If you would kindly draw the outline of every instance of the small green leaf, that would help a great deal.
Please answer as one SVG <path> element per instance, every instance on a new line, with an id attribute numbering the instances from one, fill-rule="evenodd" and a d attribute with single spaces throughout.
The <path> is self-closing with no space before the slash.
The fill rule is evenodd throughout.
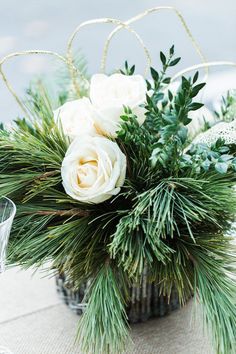
<path id="1" fill-rule="evenodd" d="M 207 83 L 201 83 L 197 85 L 192 88 L 192 91 L 190 97 L 192 98 L 196 96 L 199 92 L 206 84 Z"/>
<path id="2" fill-rule="evenodd" d="M 163 65 L 164 67 L 166 64 L 166 57 L 163 52 L 160 52 L 160 58 Z"/>
<path id="3" fill-rule="evenodd" d="M 188 116 L 185 116 L 182 121 L 185 126 L 189 124 L 192 120 L 193 119 L 186 117 Z"/>
<path id="4" fill-rule="evenodd" d="M 174 45 L 172 45 L 169 51 L 170 56 L 173 56 L 174 52 Z"/>
<path id="5" fill-rule="evenodd" d="M 193 84 L 197 82 L 195 81 L 197 81 L 199 76 L 199 72 L 197 71 L 194 76 L 193 79 Z"/>
<path id="6" fill-rule="evenodd" d="M 233 159 L 233 155 L 224 154 L 220 156 L 219 162 L 226 162 Z"/>
<path id="7" fill-rule="evenodd" d="M 189 89 L 190 88 L 190 84 L 188 80 L 184 77 L 180 78 L 182 79 L 182 81 L 181 85 L 183 89 Z"/>
<path id="8" fill-rule="evenodd" d="M 125 121 L 129 121 L 129 117 L 125 115 L 121 115 L 120 118 L 121 120 Z"/>
<path id="9" fill-rule="evenodd" d="M 131 75 L 133 75 L 135 71 L 135 65 L 134 65 L 130 68 L 129 73 Z"/>
<path id="10" fill-rule="evenodd" d="M 219 152 L 223 154 L 224 153 L 226 153 L 230 151 L 230 148 L 227 146 L 222 146 L 219 148 Z"/>
<path id="11" fill-rule="evenodd" d="M 153 68 L 152 67 L 150 68 L 151 74 L 151 75 L 154 81 L 158 82 L 159 80 L 159 75 L 157 71 Z"/>
<path id="12" fill-rule="evenodd" d="M 181 59 L 181 57 L 179 57 L 173 60 L 169 63 L 169 66 L 174 66 L 178 64 Z"/>
<path id="13" fill-rule="evenodd" d="M 169 115 L 163 115 L 163 120 L 167 123 L 171 124 L 176 123 L 177 119 L 175 116 Z"/>
<path id="14" fill-rule="evenodd" d="M 177 134 L 183 144 L 187 139 L 187 135 L 188 131 L 186 127 L 182 126 L 178 131 L 178 132 Z"/>
<path id="15" fill-rule="evenodd" d="M 168 96 L 170 103 L 173 99 L 173 95 L 171 91 L 169 89 L 168 92 Z"/>
<path id="16" fill-rule="evenodd" d="M 150 96 L 146 94 L 146 100 L 147 104 L 152 106 L 153 102 L 152 104 L 152 100 Z"/>
<path id="17" fill-rule="evenodd" d="M 204 106 L 204 104 L 196 102 L 193 102 L 193 104 L 192 102 L 190 106 L 189 104 L 189 111 L 194 111 L 199 109 Z"/>
<path id="18" fill-rule="evenodd" d="M 146 81 L 147 87 L 147 91 L 151 90 L 152 86 L 151 84 L 147 79 Z"/>
<path id="19" fill-rule="evenodd" d="M 171 78 L 167 77 L 169 78 L 165 78 L 162 82 L 165 84 L 169 84 L 171 80 Z"/>
<path id="20" fill-rule="evenodd" d="M 203 161 L 202 165 L 201 165 L 205 171 L 208 171 L 211 164 L 211 161 L 209 159 L 205 159 L 207 160 Z"/>
<path id="21" fill-rule="evenodd" d="M 215 167 L 216 171 L 222 174 L 228 173 L 227 172 L 228 168 L 228 164 L 224 162 L 219 162 L 215 164 Z"/>
<path id="22" fill-rule="evenodd" d="M 215 146 L 217 149 L 222 148 L 225 142 L 225 140 L 224 139 L 220 137 L 221 138 L 218 138 L 215 144 Z"/>

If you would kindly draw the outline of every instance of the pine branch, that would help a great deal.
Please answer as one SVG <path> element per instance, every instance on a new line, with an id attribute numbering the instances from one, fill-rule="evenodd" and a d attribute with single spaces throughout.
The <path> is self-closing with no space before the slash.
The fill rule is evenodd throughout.
<path id="1" fill-rule="evenodd" d="M 38 83 L 28 91 L 30 98 L 28 102 L 31 119 L 17 119 L 14 131 L 9 133 L 0 126 L 0 193 L 10 195 L 17 203 L 17 212 L 9 247 L 9 263 L 22 265 L 23 267 L 38 266 L 49 260 L 54 268 L 66 273 L 77 289 L 83 281 L 90 279 L 92 283 L 87 299 L 89 304 L 79 326 L 79 337 L 83 351 L 99 354 L 121 353 L 128 338 L 127 328 L 126 303 L 129 299 L 127 290 L 130 280 L 139 282 L 145 268 L 149 269 L 148 280 L 159 284 L 160 294 L 170 297 L 173 290 L 177 292 L 182 305 L 195 292 L 204 306 L 206 320 L 212 329 L 218 354 L 233 354 L 235 335 L 235 280 L 230 277 L 236 274 L 232 265 L 235 260 L 235 250 L 230 246 L 228 238 L 225 234 L 231 227 L 231 221 L 236 213 L 235 172 L 236 168 L 235 147 L 226 147 L 219 142 L 210 148 L 200 146 L 183 153 L 188 141 L 186 133 L 189 122 L 188 112 L 200 108 L 201 104 L 192 101 L 204 84 L 196 84 L 198 73 L 191 79 L 182 78 L 181 86 L 175 97 L 169 90 L 167 98 L 162 89 L 171 81 L 166 75 L 166 70 L 178 62 L 179 58 L 173 59 L 174 50 L 172 46 L 168 58 L 161 52 L 162 70 L 160 74 L 151 68 L 153 84 L 147 82 L 149 93 L 146 104 L 146 122 L 140 126 L 135 115 L 126 106 L 117 142 L 127 157 L 127 174 L 125 183 L 120 193 L 111 200 L 94 206 L 80 203 L 66 194 L 61 182 L 61 164 L 70 143 L 53 119 L 53 97 L 42 84 Z M 68 99 L 71 93 L 67 86 L 59 97 L 61 103 Z M 129 68 L 127 63 L 125 74 L 133 74 L 134 67 Z"/>
<path id="2" fill-rule="evenodd" d="M 121 218 L 118 224 L 115 232 L 111 237 L 111 243 L 109 247 L 111 258 L 115 259 L 120 266 L 125 270 L 130 278 L 136 281 L 139 281 L 146 265 L 152 267 L 157 260 L 164 264 L 170 259 L 170 254 L 175 251 L 164 242 L 156 237 L 152 237 L 148 231 L 149 223 L 148 219 L 137 222 L 132 211 L 130 214 Z"/>
<path id="3" fill-rule="evenodd" d="M 8 134 L 0 134 L 0 185 L 2 194 L 9 195 L 14 199 L 22 195 L 22 200 L 27 201 L 35 197 L 40 194 L 44 194 L 53 187 L 57 188 L 61 188 L 61 175 L 60 171 L 62 161 L 64 157 L 68 146 L 68 142 L 61 131 L 55 125 L 48 130 L 41 125 L 36 123 L 32 129 L 27 126 L 19 124 L 16 130 Z"/>
<path id="4" fill-rule="evenodd" d="M 49 210 L 45 210 L 41 211 L 41 210 L 35 212 L 31 212 L 34 214 L 39 215 L 50 215 L 64 217 L 70 216 L 72 217 L 76 216 L 81 217 L 86 217 L 90 215 L 89 211 L 77 209 L 71 209 L 69 210 L 54 210 L 56 211 Z"/>
<path id="5" fill-rule="evenodd" d="M 81 348 L 82 352 L 86 353 L 107 354 L 115 353 L 120 354 L 124 352 L 130 340 L 129 338 L 127 317 L 125 307 L 126 299 L 124 295 L 128 293 L 127 288 L 127 281 L 122 271 L 118 269 L 114 269 L 111 265 L 106 263 L 105 265 L 101 266 L 94 278 L 93 282 L 86 297 L 88 301 L 86 310 L 79 322 L 78 334 L 77 338 Z"/>
<path id="6" fill-rule="evenodd" d="M 236 346 L 236 285 L 235 281 L 236 273 L 236 247 L 229 243 L 225 236 L 215 242 L 207 237 L 203 241 L 197 240 L 201 247 L 188 247 L 194 261 L 194 272 L 196 293 L 202 306 L 203 313 L 205 322 L 208 328 L 212 332 L 213 341 L 217 354 L 234 354 Z"/>

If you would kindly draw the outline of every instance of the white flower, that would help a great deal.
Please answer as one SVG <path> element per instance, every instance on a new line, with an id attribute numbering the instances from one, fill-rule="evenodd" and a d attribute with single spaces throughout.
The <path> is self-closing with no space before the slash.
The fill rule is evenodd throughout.
<path id="1" fill-rule="evenodd" d="M 203 106 L 198 110 L 194 111 L 190 111 L 188 116 L 193 120 L 186 126 L 188 130 L 188 136 L 192 139 L 198 134 L 202 132 L 204 129 L 205 124 L 207 124 L 211 127 L 215 122 L 216 124 L 217 119 L 214 115 L 210 110 Z"/>
<path id="2" fill-rule="evenodd" d="M 84 135 L 76 138 L 71 144 L 62 163 L 61 172 L 64 188 L 67 194 L 71 196 L 72 198 L 85 203 L 100 203 L 112 197 L 120 192 L 120 188 L 124 183 L 126 172 L 126 158 L 120 149 L 118 145 L 107 138 L 99 136 L 89 136 Z"/>
<path id="3" fill-rule="evenodd" d="M 87 98 L 82 98 L 77 100 L 71 101 L 66 103 L 55 111 L 54 112 L 54 118 L 57 123 L 61 125 L 65 135 L 69 136 L 72 139 L 79 135 L 84 134 L 94 135 L 97 133 L 96 129 L 94 125 L 94 120 L 95 112 L 93 108 L 89 99 Z"/>
<path id="4" fill-rule="evenodd" d="M 90 88 L 90 98 L 92 103 L 98 114 L 95 118 L 96 120 L 96 127 L 101 133 L 112 137 L 116 137 L 116 133 L 119 129 L 120 117 L 124 111 L 124 106 L 127 106 L 132 109 L 133 113 L 137 115 L 137 118 L 140 125 L 145 121 L 145 109 L 139 106 L 144 103 L 146 99 L 147 87 L 145 80 L 141 75 L 137 75 L 127 76 L 119 73 L 108 76 L 101 74 L 97 74 L 92 76 Z"/>

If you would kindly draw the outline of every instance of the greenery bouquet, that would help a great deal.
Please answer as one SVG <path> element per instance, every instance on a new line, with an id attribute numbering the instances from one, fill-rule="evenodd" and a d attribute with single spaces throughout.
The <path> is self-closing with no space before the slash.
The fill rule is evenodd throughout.
<path id="1" fill-rule="evenodd" d="M 179 303 L 183 305 L 193 295 L 202 306 L 203 316 L 212 333 L 216 352 L 223 354 L 235 353 L 236 324 L 235 293 L 235 248 L 229 235 L 236 209 L 236 198 L 234 186 L 236 182 L 235 125 L 232 106 L 235 101 L 231 98 L 218 115 L 212 113 L 196 101 L 196 97 L 205 84 L 198 82 L 198 72 L 192 77 L 182 77 L 177 88 L 171 84 L 171 79 L 167 74 L 168 68 L 176 65 L 180 59 L 174 56 L 174 46 L 166 54 L 160 52 L 161 68 L 159 72 L 151 67 L 149 80 L 135 73 L 135 66 L 130 66 L 126 63 L 124 68 L 109 76 L 102 74 L 93 75 L 89 81 L 89 86 L 81 83 L 80 96 L 72 99 L 71 86 L 67 86 L 58 96 L 58 106 L 56 110 L 48 92 L 41 84 L 35 85 L 28 90 L 28 98 L 24 109 L 27 117 L 15 120 L 15 125 L 10 131 L 2 127 L 0 131 L 0 194 L 13 198 L 17 205 L 17 213 L 9 245 L 8 258 L 9 264 L 16 264 L 24 267 L 39 266 L 49 261 L 52 269 L 65 273 L 77 290 L 84 281 L 90 281 L 85 295 L 83 314 L 79 322 L 78 339 L 84 353 L 122 353 L 129 342 L 127 307 L 131 301 L 129 288 L 134 284 L 137 288 L 143 280 L 158 285 L 159 295 L 169 299 L 174 290 L 177 294 Z"/>

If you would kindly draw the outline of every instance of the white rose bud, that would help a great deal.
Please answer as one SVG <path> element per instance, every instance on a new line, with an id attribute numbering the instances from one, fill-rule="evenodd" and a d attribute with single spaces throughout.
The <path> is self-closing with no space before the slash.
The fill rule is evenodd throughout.
<path id="1" fill-rule="evenodd" d="M 124 113 L 124 106 L 128 106 L 137 117 L 139 124 L 142 125 L 145 119 L 145 109 L 139 105 L 143 104 L 146 100 L 147 86 L 144 78 L 140 75 L 127 76 L 119 73 L 109 76 L 102 74 L 97 74 L 92 76 L 90 88 L 90 98 L 92 103 L 98 114 L 95 118 L 96 120 L 96 128 L 101 133 L 112 137 L 116 137 L 116 133 L 119 129 L 119 126 L 121 122 L 120 116 Z"/>
<path id="2" fill-rule="evenodd" d="M 95 135 L 97 132 L 94 125 L 94 118 L 95 112 L 93 108 L 89 99 L 87 98 L 82 98 L 77 100 L 71 101 L 66 103 L 55 111 L 54 112 L 54 118 L 57 123 L 61 124 L 64 134 L 68 136 L 73 140 L 77 136 L 83 134 Z"/>
<path id="3" fill-rule="evenodd" d="M 65 191 L 69 195 L 74 199 L 86 203 L 100 203 L 116 195 L 120 192 L 120 188 L 124 183 L 126 172 L 126 158 L 116 143 L 104 137 L 98 136 L 79 136 L 70 145 L 62 164 L 61 171 L 62 178 Z"/>

